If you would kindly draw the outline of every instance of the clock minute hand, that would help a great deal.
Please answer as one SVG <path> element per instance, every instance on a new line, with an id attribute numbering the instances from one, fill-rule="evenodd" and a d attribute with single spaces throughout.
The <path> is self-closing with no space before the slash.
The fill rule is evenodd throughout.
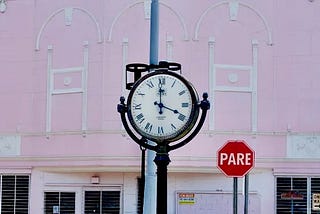
<path id="1" fill-rule="evenodd" d="M 175 113 L 175 114 L 179 113 L 178 110 L 175 110 L 166 106 L 165 107 L 162 103 L 162 107 L 171 111 Z"/>

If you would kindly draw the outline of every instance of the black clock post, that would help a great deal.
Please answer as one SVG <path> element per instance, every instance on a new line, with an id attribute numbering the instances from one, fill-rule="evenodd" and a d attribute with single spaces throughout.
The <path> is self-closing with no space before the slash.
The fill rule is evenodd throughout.
<path id="1" fill-rule="evenodd" d="M 117 107 L 117 110 L 120 114 L 123 125 L 129 136 L 138 144 L 142 147 L 155 151 L 156 155 L 154 161 L 157 166 L 157 214 L 167 214 L 167 168 L 170 162 L 169 152 L 185 145 L 191 141 L 199 132 L 204 123 L 207 112 L 210 107 L 207 93 L 203 93 L 202 101 L 198 100 L 197 93 L 193 86 L 180 75 L 175 73 L 181 72 L 181 65 L 177 63 L 160 62 L 159 65 L 148 65 L 140 63 L 130 64 L 126 66 L 126 88 L 130 91 L 126 105 L 124 96 L 120 97 L 120 103 Z M 165 99 L 171 88 L 179 81 L 182 88 L 175 92 L 179 99 L 182 95 L 190 93 L 189 99 L 193 98 L 191 103 L 183 101 L 180 105 L 180 110 L 178 107 L 173 109 L 171 106 L 167 106 Z M 148 85 L 150 91 L 154 88 L 156 96 L 160 96 L 160 101 L 148 102 L 144 105 L 141 103 L 133 103 L 132 100 L 142 102 L 146 95 L 143 89 L 144 85 Z M 139 112 L 148 111 L 157 108 L 155 114 L 148 117 Z M 169 127 L 163 127 L 161 123 L 164 118 L 169 119 Z M 133 82 L 129 82 L 128 76 L 133 74 Z M 152 145 L 148 144 L 148 140 L 154 141 L 156 145 Z M 177 122 L 170 120 L 172 114 Z M 159 86 L 155 87 L 156 80 L 159 80 Z M 188 114 L 183 112 L 183 110 L 189 108 Z M 167 81 L 161 81 L 163 77 Z M 147 121 L 153 119 L 153 123 Z M 182 123 L 182 126 L 176 125 Z M 152 129 L 155 132 L 152 135 Z M 153 97 L 154 100 L 159 98 Z M 144 72 L 148 73 L 143 75 Z M 158 120 L 159 124 L 156 124 Z"/>

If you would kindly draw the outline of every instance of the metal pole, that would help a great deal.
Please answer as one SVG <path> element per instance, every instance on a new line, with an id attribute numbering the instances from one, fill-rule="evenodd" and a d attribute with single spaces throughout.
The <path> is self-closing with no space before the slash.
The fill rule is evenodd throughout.
<path id="1" fill-rule="evenodd" d="M 150 31 L 150 56 L 149 60 L 150 64 L 157 65 L 158 63 L 158 58 L 159 40 L 159 5 L 158 0 L 152 0 L 151 5 L 151 12 Z"/>
<path id="2" fill-rule="evenodd" d="M 155 156 L 155 152 L 149 149 L 147 151 L 147 163 L 146 176 L 144 200 L 144 206 L 143 210 L 144 214 L 155 214 L 156 212 L 156 174 L 156 168 L 154 162 Z M 150 49 L 149 64 L 158 65 L 159 33 L 159 7 L 158 0 L 151 0 L 151 9 L 150 32 Z M 155 145 L 155 142 L 148 141 L 149 144 Z"/>
<path id="3" fill-rule="evenodd" d="M 144 200 L 145 183 L 145 164 L 146 166 L 145 159 L 146 149 L 141 147 L 140 148 L 142 153 L 141 154 L 141 173 L 140 178 L 141 176 L 141 181 L 139 182 L 141 182 L 139 187 L 141 191 L 141 198 L 142 200 L 141 205 L 141 209 L 139 213 L 139 214 L 143 214 Z"/>
<path id="4" fill-rule="evenodd" d="M 239 178 L 235 177 L 233 179 L 233 214 L 237 214 L 238 212 L 237 213 L 238 203 L 238 179 Z"/>
<path id="5" fill-rule="evenodd" d="M 167 152 L 162 153 L 162 151 L 159 151 L 156 156 L 154 162 L 156 163 L 157 167 L 157 214 L 167 214 L 167 167 L 170 162 L 170 160 L 169 156 Z"/>
<path id="6" fill-rule="evenodd" d="M 143 213 L 146 214 L 155 214 L 156 212 L 156 166 L 153 161 L 155 157 L 155 152 L 149 149 L 147 151 L 147 161 L 145 181 L 144 196 L 143 209 Z M 152 143 L 154 142 L 149 142 Z"/>
<path id="7" fill-rule="evenodd" d="M 248 210 L 249 194 L 249 174 L 246 174 L 245 177 L 245 183 L 244 190 L 245 194 L 244 203 L 244 214 L 248 214 Z"/>

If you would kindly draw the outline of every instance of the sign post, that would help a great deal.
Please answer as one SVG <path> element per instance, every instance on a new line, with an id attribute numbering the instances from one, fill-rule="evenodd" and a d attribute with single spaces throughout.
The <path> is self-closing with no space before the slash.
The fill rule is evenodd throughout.
<path id="1" fill-rule="evenodd" d="M 248 207 L 248 203 L 247 205 L 248 199 L 248 172 L 254 167 L 255 157 L 255 152 L 243 141 L 229 141 L 223 145 L 217 152 L 217 166 L 226 176 L 234 178 L 233 193 L 233 214 L 237 214 L 237 205 L 238 183 L 238 177 L 246 176 L 245 181 L 246 182 L 245 187 L 246 191 L 245 198 L 245 207 L 244 212 L 247 213 Z"/>

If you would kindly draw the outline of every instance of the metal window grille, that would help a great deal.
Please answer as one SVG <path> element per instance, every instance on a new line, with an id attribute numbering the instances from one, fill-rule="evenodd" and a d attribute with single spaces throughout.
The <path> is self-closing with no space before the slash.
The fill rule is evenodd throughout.
<path id="1" fill-rule="evenodd" d="M 44 213 L 47 214 L 75 214 L 75 192 L 45 192 L 44 199 L 45 204 L 44 209 Z"/>
<path id="2" fill-rule="evenodd" d="M 30 179 L 28 175 L 1 175 L 1 214 L 28 214 L 29 206 L 29 179 Z"/>
<path id="3" fill-rule="evenodd" d="M 94 213 L 99 214 L 120 214 L 120 191 L 85 191 L 85 214 L 90 214 Z"/>
<path id="4" fill-rule="evenodd" d="M 279 177 L 278 177 L 277 180 L 276 211 L 277 214 L 307 214 L 308 212 L 308 179 L 306 178 Z"/>

